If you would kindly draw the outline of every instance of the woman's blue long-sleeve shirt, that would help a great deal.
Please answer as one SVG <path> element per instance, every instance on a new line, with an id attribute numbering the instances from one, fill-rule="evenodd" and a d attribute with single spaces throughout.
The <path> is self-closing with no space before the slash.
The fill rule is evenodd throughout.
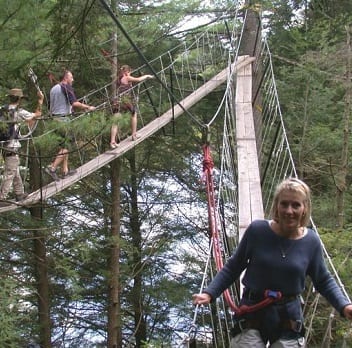
<path id="1" fill-rule="evenodd" d="M 301 239 L 287 239 L 276 234 L 271 228 L 268 220 L 256 220 L 251 223 L 233 254 L 205 290 L 214 300 L 225 290 L 245 271 L 242 282 L 245 287 L 255 292 L 262 293 L 268 289 L 281 292 L 285 296 L 301 294 L 304 289 L 306 276 L 310 277 L 316 290 L 327 299 L 332 306 L 340 313 L 350 301 L 344 294 L 327 268 L 323 256 L 320 239 L 312 229 L 307 229 L 307 233 Z"/>

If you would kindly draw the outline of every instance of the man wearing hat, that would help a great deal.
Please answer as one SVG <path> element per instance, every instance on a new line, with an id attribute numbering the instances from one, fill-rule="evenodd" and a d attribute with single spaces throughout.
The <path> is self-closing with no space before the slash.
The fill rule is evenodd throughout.
<path id="1" fill-rule="evenodd" d="M 3 180 L 0 189 L 0 200 L 6 200 L 12 186 L 17 201 L 25 199 L 28 195 L 24 192 L 24 188 L 19 169 L 20 159 L 18 153 L 18 151 L 21 146 L 19 139 L 19 122 L 24 121 L 28 123 L 41 116 L 42 112 L 42 107 L 44 96 L 42 92 L 38 90 L 38 104 L 35 112 L 30 112 L 20 107 L 21 100 L 26 97 L 23 93 L 22 89 L 16 88 L 10 90 L 7 96 L 9 97 L 8 114 L 11 118 L 8 128 L 9 139 L 5 141 L 1 141 L 0 144 L 4 161 L 4 169 Z"/>

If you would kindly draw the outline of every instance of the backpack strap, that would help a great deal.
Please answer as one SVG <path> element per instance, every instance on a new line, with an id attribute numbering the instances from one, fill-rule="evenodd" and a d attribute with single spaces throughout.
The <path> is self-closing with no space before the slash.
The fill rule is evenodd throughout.
<path id="1" fill-rule="evenodd" d="M 18 139 L 19 137 L 19 129 L 20 128 L 16 127 L 15 115 L 18 110 L 18 106 L 15 107 L 17 108 L 10 108 L 8 104 L 4 104 L 0 109 L 0 141 L 7 141 L 13 139 Z"/>

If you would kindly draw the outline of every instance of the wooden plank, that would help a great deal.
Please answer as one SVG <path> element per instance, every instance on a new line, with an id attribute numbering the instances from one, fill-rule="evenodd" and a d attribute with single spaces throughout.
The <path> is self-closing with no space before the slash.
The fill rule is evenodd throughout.
<path id="1" fill-rule="evenodd" d="M 250 190 L 249 181 L 247 180 L 242 180 L 238 182 L 239 186 L 238 187 L 239 197 L 241 197 L 238 204 L 239 222 L 239 239 L 242 239 L 244 233 L 246 228 L 247 228 L 250 221 L 250 209 L 248 209 L 250 206 Z"/>
<path id="2" fill-rule="evenodd" d="M 252 93 L 252 82 L 251 65 L 247 65 L 237 71 L 237 81 L 241 83 L 236 85 L 236 101 L 239 103 L 250 103 L 251 105 Z"/>
<path id="3" fill-rule="evenodd" d="M 245 229 L 253 219 L 263 218 L 264 215 L 263 210 L 262 196 L 260 182 L 258 159 L 256 144 L 252 105 L 251 106 L 252 92 L 252 80 L 251 65 L 246 65 L 237 71 L 235 108 L 236 112 L 236 134 L 237 146 L 239 198 L 239 234 L 240 240 L 243 235 Z"/>
<path id="4" fill-rule="evenodd" d="M 56 182 L 53 182 L 30 194 L 25 200 L 18 203 L 14 203 L 8 206 L 0 208 L 0 213 L 14 210 L 22 206 L 29 206 L 45 200 L 51 197 L 99 169 L 103 167 L 115 159 L 121 156 L 128 151 L 181 115 L 190 108 L 216 88 L 227 81 L 230 71 L 236 71 L 243 68 L 254 60 L 254 58 L 248 57 L 241 57 L 237 62 L 233 63 L 230 67 L 226 68 L 184 99 L 172 109 L 170 109 L 162 115 L 148 124 L 137 132 L 141 137 L 134 141 L 132 141 L 128 138 L 120 142 L 120 146 L 114 150 L 110 150 L 100 155 L 79 167 L 74 175 Z"/>
<path id="5" fill-rule="evenodd" d="M 251 181 L 250 191 L 252 196 L 256 197 L 256 199 L 252 200 L 251 203 L 251 220 L 262 219 L 264 218 L 263 209 L 262 192 L 260 186 L 260 182 Z"/>
<path id="6" fill-rule="evenodd" d="M 253 114 L 252 107 L 251 103 L 245 103 L 243 109 L 244 115 L 243 115 L 245 122 L 245 130 L 244 137 L 253 141 L 255 141 L 255 131 L 254 122 L 252 121 L 253 117 Z"/>
<path id="7" fill-rule="evenodd" d="M 258 157 L 255 144 L 252 143 L 250 146 L 247 146 L 248 173 L 250 185 L 251 203 L 250 211 L 251 209 L 251 222 L 255 219 L 264 218 L 263 211 L 263 206 L 261 189 L 259 171 L 258 161 Z"/>
<path id="8" fill-rule="evenodd" d="M 246 124 L 245 126 L 245 117 L 239 116 L 244 114 L 244 105 L 243 103 L 239 103 L 236 101 L 235 109 L 236 115 L 236 137 L 237 141 L 238 141 L 244 138 Z"/>

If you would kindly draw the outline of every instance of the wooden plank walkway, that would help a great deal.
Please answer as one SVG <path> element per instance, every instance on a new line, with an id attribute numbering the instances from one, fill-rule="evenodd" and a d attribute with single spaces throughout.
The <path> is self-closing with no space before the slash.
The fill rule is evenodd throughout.
<path id="1" fill-rule="evenodd" d="M 250 63 L 237 69 L 236 92 L 236 130 L 237 150 L 238 172 L 238 182 L 239 226 L 239 238 L 241 239 L 246 228 L 254 219 L 260 219 L 264 217 L 258 158 L 255 134 L 252 106 L 252 67 Z M 251 62 L 255 58 L 249 58 Z M 245 60 L 248 62 L 248 55 Z"/>
<path id="2" fill-rule="evenodd" d="M 184 108 L 186 111 L 212 91 L 226 81 L 229 73 L 229 68 L 226 68 L 180 102 L 181 106 L 177 104 L 174 108 L 169 110 L 154 120 L 138 131 L 139 138 L 135 141 L 131 141 L 130 137 L 120 142 L 120 146 L 116 149 L 110 150 L 98 156 L 79 167 L 74 175 L 56 182 L 55 181 L 30 194 L 25 200 L 0 208 L 0 213 L 10 211 L 25 206 L 31 206 L 39 202 L 44 201 L 67 188 L 80 180 L 106 165 L 115 159 L 121 156 L 128 151 L 184 113 Z M 244 57 L 240 59 L 230 67 L 235 71 L 247 65 L 251 58 Z"/>

